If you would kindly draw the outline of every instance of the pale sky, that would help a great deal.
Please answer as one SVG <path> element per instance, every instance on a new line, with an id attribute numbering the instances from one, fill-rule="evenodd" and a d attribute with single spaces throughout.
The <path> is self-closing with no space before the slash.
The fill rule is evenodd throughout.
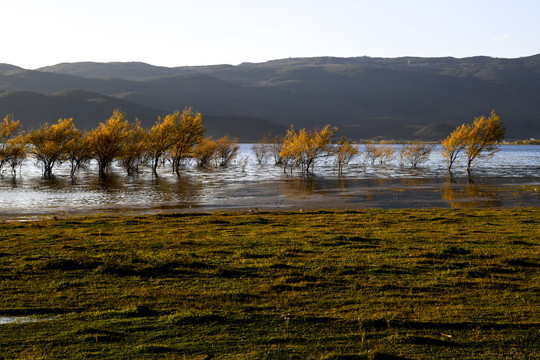
<path id="1" fill-rule="evenodd" d="M 540 0 L 240 0 L 0 0 L 0 21 L 2 32 L 0 39 L 0 62 L 31 69 L 63 62 L 93 61 L 100 62 L 125 61 L 141 61 L 155 65 L 168 66 L 229 64 L 235 65 L 244 62 L 256 62 L 293 57 L 332 56 L 346 57 L 361 56 L 384 57 L 413 56 L 434 57 L 443 56 L 464 57 L 480 55 L 510 58 L 528 56 L 540 53 Z"/>

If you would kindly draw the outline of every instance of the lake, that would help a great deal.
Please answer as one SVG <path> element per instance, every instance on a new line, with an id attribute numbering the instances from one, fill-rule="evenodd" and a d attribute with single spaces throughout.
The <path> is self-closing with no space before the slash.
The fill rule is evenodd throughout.
<path id="1" fill-rule="evenodd" d="M 363 165 L 361 157 L 345 167 L 342 176 L 337 175 L 331 157 L 317 162 L 313 176 L 306 176 L 297 171 L 284 173 L 283 169 L 272 164 L 258 165 L 249 144 L 242 144 L 237 158 L 231 166 L 210 171 L 196 169 L 193 165 L 188 165 L 180 178 L 172 173 L 168 164 L 159 169 L 159 177 L 152 176 L 150 169 L 136 176 L 127 176 L 121 168 L 113 167 L 110 175 L 103 179 L 98 177 L 96 164 L 92 163 L 78 173 L 73 181 L 69 176 L 69 164 L 54 167 L 54 179 L 43 179 L 40 167 L 32 159 L 27 160 L 14 178 L 5 168 L 0 179 L 0 217 L 10 219 L 22 219 L 42 216 L 121 212 L 127 214 L 168 212 L 226 210 L 279 210 L 329 208 L 346 209 L 374 208 L 527 207 L 540 207 L 540 146 L 506 145 L 493 157 L 474 160 L 472 178 L 467 177 L 464 161 L 455 165 L 452 176 L 448 175 L 439 147 L 434 148 L 429 161 L 414 169 L 400 167 L 396 158 L 385 165 Z M 398 150 L 401 145 L 392 145 Z"/>

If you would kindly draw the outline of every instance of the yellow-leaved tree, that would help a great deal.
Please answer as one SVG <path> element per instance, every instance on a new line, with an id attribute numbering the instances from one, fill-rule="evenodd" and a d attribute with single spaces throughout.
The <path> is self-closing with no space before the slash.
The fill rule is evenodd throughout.
<path id="1" fill-rule="evenodd" d="M 123 145 L 119 157 L 120 162 L 128 174 L 131 175 L 135 173 L 139 173 L 146 162 L 146 157 L 148 145 L 148 134 L 145 129 L 141 127 L 140 121 L 136 120 L 134 123 L 130 124 L 126 132 Z"/>
<path id="2" fill-rule="evenodd" d="M 502 119 L 493 110 L 488 118 L 483 115 L 480 117 L 475 118 L 468 136 L 468 140 L 466 144 L 465 152 L 467 157 L 467 171 L 470 175 L 471 169 L 471 165 L 474 160 L 479 157 L 491 156 L 499 150 L 498 143 L 504 139 L 505 129 Z"/>
<path id="3" fill-rule="evenodd" d="M 409 144 L 404 144 L 400 151 L 400 163 L 403 164 L 408 161 L 412 168 L 416 168 L 420 164 L 429 160 L 433 147 L 431 144 L 423 143 L 419 141 L 414 142 Z"/>
<path id="4" fill-rule="evenodd" d="M 169 151 L 172 162 L 173 172 L 179 174 L 180 169 L 186 159 L 193 157 L 193 152 L 196 147 L 205 137 L 206 130 L 202 122 L 202 118 L 201 113 L 195 111 L 190 107 L 185 109 L 180 115 L 179 110 L 173 114 L 175 121 L 174 141 Z"/>
<path id="5" fill-rule="evenodd" d="M 339 175 L 342 175 L 343 166 L 348 164 L 353 158 L 359 154 L 358 146 L 353 144 L 347 138 L 343 137 L 338 141 L 334 149 L 335 157 L 336 157 L 335 161 L 335 165 L 337 168 Z"/>
<path id="6" fill-rule="evenodd" d="M 104 123 L 100 123 L 97 128 L 88 133 L 88 139 L 91 155 L 98 163 L 99 176 L 103 177 L 114 161 L 121 154 L 123 146 L 129 130 L 129 124 L 124 113 L 118 109 L 115 109 L 112 116 Z"/>
<path id="7" fill-rule="evenodd" d="M 312 175 L 316 159 L 321 157 L 330 155 L 332 151 L 331 141 L 337 128 L 330 128 L 330 124 L 319 130 L 316 129 L 311 131 L 302 128 L 298 133 L 292 127 L 287 131 L 280 154 L 284 162 L 284 167 L 291 166 L 301 167 L 302 172 Z"/>
<path id="8" fill-rule="evenodd" d="M 442 155 L 446 160 L 450 173 L 452 166 L 460 152 L 464 151 L 467 158 L 467 172 L 470 174 L 473 161 L 477 158 L 487 156 L 491 156 L 499 150 L 498 143 L 504 139 L 505 130 L 502 119 L 493 110 L 489 117 L 482 116 L 475 118 L 473 124 L 464 124 L 454 130 L 442 143 Z"/>
<path id="9" fill-rule="evenodd" d="M 197 162 L 197 166 L 200 168 L 207 168 L 212 167 L 213 161 L 216 157 L 217 151 L 217 143 L 211 136 L 207 138 L 203 137 L 197 144 L 191 153 L 191 155 Z"/>
<path id="10" fill-rule="evenodd" d="M 0 171 L 7 163 L 11 168 L 14 176 L 16 173 L 16 167 L 22 163 L 26 157 L 27 153 L 23 134 L 17 134 L 17 132 L 20 128 L 20 121 L 14 119 L 13 114 L 7 114 L 0 124 Z"/>
<path id="11" fill-rule="evenodd" d="M 451 172 L 451 169 L 458 156 L 466 147 L 469 136 L 471 126 L 467 124 L 463 124 L 457 128 L 446 138 L 441 143 L 442 147 L 441 152 L 442 157 L 445 159 L 447 166 L 448 172 Z"/>
<path id="12" fill-rule="evenodd" d="M 68 148 L 71 141 L 80 137 L 80 131 L 76 129 L 72 118 L 66 119 L 59 119 L 57 123 L 50 125 L 47 123 L 43 124 L 39 129 L 33 130 L 26 135 L 25 140 L 30 146 L 30 152 L 43 166 L 43 175 L 46 179 L 52 177 L 54 164 L 58 164 L 68 159 Z"/>
<path id="13" fill-rule="evenodd" d="M 158 119 L 153 127 L 148 131 L 147 148 L 148 157 L 151 164 L 153 174 L 157 177 L 157 168 L 161 159 L 163 158 L 175 143 L 176 125 L 177 118 L 179 117 L 179 112 L 174 112 L 176 113 L 166 115 L 163 119 L 159 118 Z"/>
<path id="14" fill-rule="evenodd" d="M 88 162 L 91 159 L 91 155 L 89 139 L 87 132 L 83 133 L 79 130 L 72 139 L 66 143 L 66 155 L 67 159 L 70 163 L 70 174 L 71 178 L 75 178 L 75 172 Z"/>
<path id="15" fill-rule="evenodd" d="M 217 162 L 219 166 L 224 167 L 228 166 L 232 159 L 234 159 L 238 153 L 239 147 L 238 138 L 232 138 L 228 135 L 227 135 L 217 140 L 216 141 L 216 152 Z"/>
<path id="16" fill-rule="evenodd" d="M 395 151 L 393 147 L 389 144 L 382 143 L 382 142 L 378 145 L 372 142 L 370 142 L 365 144 L 365 156 L 367 161 L 370 161 L 372 165 L 378 160 L 379 165 L 383 165 L 393 159 L 395 155 Z"/>

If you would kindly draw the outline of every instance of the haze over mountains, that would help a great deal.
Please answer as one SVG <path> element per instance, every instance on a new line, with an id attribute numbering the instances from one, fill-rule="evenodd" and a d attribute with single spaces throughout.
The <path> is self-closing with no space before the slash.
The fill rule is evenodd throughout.
<path id="1" fill-rule="evenodd" d="M 507 126 L 507 138 L 540 138 L 540 54 L 530 57 L 514 59 L 500 59 L 484 57 L 457 58 L 371 58 L 367 57 L 347 58 L 320 57 L 283 59 L 261 63 L 244 63 L 237 66 L 225 65 L 168 68 L 139 63 L 65 63 L 34 70 L 26 70 L 12 65 L 0 64 L 0 116 L 11 113 L 27 127 L 35 127 L 44 122 L 54 122 L 61 117 L 72 117 L 79 128 L 91 129 L 111 115 L 114 108 L 120 108 L 132 119 L 137 118 L 147 127 L 152 125 L 158 117 L 189 105 L 203 114 L 203 121 L 211 135 L 222 136 L 228 133 L 245 141 L 255 141 L 268 133 L 282 133 L 292 124 L 297 128 L 330 124 L 339 127 L 339 134 L 354 139 L 381 137 L 396 139 L 441 139 L 457 126 L 495 109 Z"/>

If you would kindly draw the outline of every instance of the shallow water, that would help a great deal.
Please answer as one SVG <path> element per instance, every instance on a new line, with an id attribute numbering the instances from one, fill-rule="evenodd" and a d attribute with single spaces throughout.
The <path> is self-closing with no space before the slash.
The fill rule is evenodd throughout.
<path id="1" fill-rule="evenodd" d="M 296 171 L 284 173 L 282 169 L 271 164 L 258 165 L 251 150 L 251 145 L 243 144 L 235 162 L 228 168 L 211 171 L 201 171 L 188 164 L 180 178 L 172 174 L 169 166 L 162 167 L 157 178 L 148 170 L 138 176 L 127 176 L 121 168 L 113 167 L 111 174 L 104 179 L 98 178 L 95 163 L 79 172 L 73 181 L 69 176 L 69 166 L 65 164 L 54 168 L 55 178 L 44 180 L 39 166 L 29 159 L 19 170 L 15 177 L 5 170 L 0 178 L 0 217 L 14 219 L 28 219 L 35 216 L 119 212 L 130 213 L 146 213 L 227 209 L 276 210 L 326 208 L 354 209 L 363 208 L 506 207 L 540 207 L 540 146 L 504 146 L 494 157 L 475 160 L 472 178 L 467 177 L 463 163 L 457 163 L 450 178 L 437 148 L 433 151 L 431 158 L 417 169 L 403 168 L 394 160 L 385 165 L 364 165 L 361 157 L 346 167 L 342 176 L 337 176 L 332 159 L 322 159 L 316 163 L 314 176 L 306 177 Z"/>
<path id="2" fill-rule="evenodd" d="M 4 324 L 17 323 L 23 323 L 34 322 L 38 321 L 37 319 L 29 317 L 19 316 L 0 316 L 0 325 Z"/>

